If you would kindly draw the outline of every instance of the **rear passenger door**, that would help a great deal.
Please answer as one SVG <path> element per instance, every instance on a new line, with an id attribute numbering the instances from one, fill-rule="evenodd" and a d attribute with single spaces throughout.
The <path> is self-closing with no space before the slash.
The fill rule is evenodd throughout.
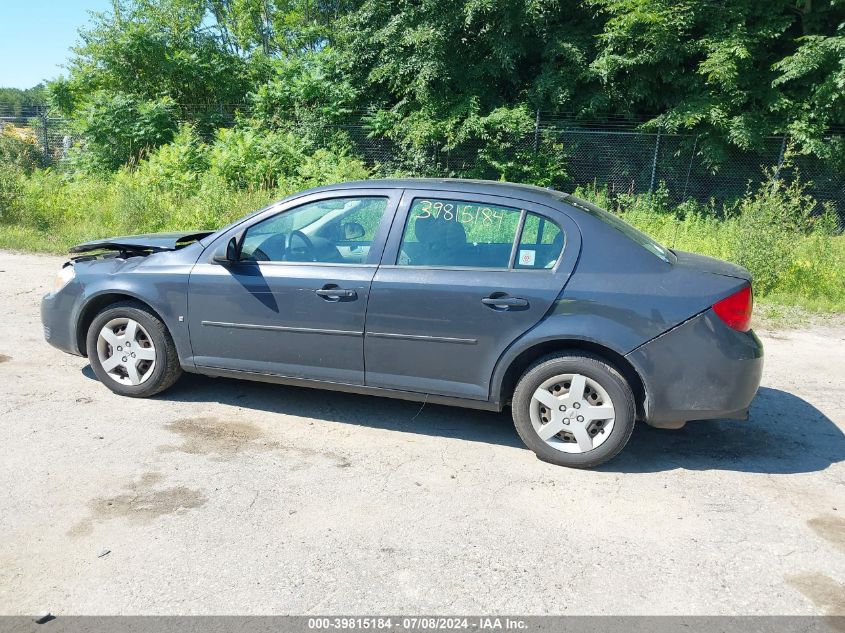
<path id="1" fill-rule="evenodd" d="M 511 198 L 441 191 L 405 190 L 392 226 L 382 261 L 372 282 L 365 329 L 365 383 L 371 386 L 483 400 L 488 399 L 490 378 L 498 358 L 515 339 L 539 322 L 552 305 L 573 270 L 580 247 L 580 233 L 566 214 L 551 208 Z"/>

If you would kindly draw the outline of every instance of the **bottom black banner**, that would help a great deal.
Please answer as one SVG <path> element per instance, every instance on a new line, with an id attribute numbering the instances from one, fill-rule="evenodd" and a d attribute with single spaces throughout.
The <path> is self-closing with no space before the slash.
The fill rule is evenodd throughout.
<path id="1" fill-rule="evenodd" d="M 525 632 L 559 631 L 574 633 L 845 633 L 845 616 L 820 617 L 804 616 L 524 616 L 504 615 L 438 616 L 120 616 L 58 616 L 45 614 L 38 616 L 0 616 L 0 633 L 141 633 L 180 632 L 222 633 L 231 631 L 240 633 L 362 631 L 430 632 L 463 631 L 502 631 Z"/>

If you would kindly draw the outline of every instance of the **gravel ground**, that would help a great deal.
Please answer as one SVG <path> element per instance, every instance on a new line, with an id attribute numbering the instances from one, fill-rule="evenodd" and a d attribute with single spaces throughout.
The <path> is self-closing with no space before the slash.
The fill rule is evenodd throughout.
<path id="1" fill-rule="evenodd" d="M 313 390 L 190 376 L 154 400 L 115 397 L 95 380 L 86 361 L 51 348 L 42 339 L 37 306 L 62 259 L 0 252 L 0 603 L 0 614 L 113 614 L 408 613 L 631 614 L 845 614 L 845 326 L 762 333 L 767 354 L 763 385 L 747 422 L 698 422 L 674 432 L 639 426 L 622 456 L 596 471 L 575 471 L 543 464 L 519 443 L 509 416 Z"/>

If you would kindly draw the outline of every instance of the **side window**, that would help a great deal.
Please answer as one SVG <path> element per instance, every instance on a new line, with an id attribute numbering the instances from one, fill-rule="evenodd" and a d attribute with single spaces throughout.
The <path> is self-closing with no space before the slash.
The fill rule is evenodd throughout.
<path id="1" fill-rule="evenodd" d="M 413 201 L 403 233 L 397 264 L 409 266 L 440 266 L 459 267 L 508 268 L 521 210 L 514 208 L 453 200 L 421 198 Z"/>
<path id="2" fill-rule="evenodd" d="M 264 220 L 248 228 L 245 235 L 241 255 L 241 259 L 255 261 L 345 263 L 358 264 L 365 263 L 378 226 L 387 208 L 387 199 L 379 197 L 352 197 L 348 198 L 335 198 L 309 203 Z"/>
<path id="3" fill-rule="evenodd" d="M 559 258 L 564 246 L 564 235 L 559 226 L 551 220 L 532 213 L 527 213 L 517 252 L 515 267 L 522 269 L 552 269 Z"/>

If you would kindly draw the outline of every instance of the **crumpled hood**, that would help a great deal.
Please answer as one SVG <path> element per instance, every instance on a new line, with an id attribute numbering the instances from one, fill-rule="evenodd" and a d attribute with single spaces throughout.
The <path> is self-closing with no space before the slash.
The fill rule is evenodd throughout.
<path id="1" fill-rule="evenodd" d="M 87 242 L 68 249 L 70 253 L 80 253 L 105 250 L 141 253 L 150 252 L 171 251 L 212 234 L 214 231 L 191 231 L 187 232 L 157 233 L 109 238 Z"/>

